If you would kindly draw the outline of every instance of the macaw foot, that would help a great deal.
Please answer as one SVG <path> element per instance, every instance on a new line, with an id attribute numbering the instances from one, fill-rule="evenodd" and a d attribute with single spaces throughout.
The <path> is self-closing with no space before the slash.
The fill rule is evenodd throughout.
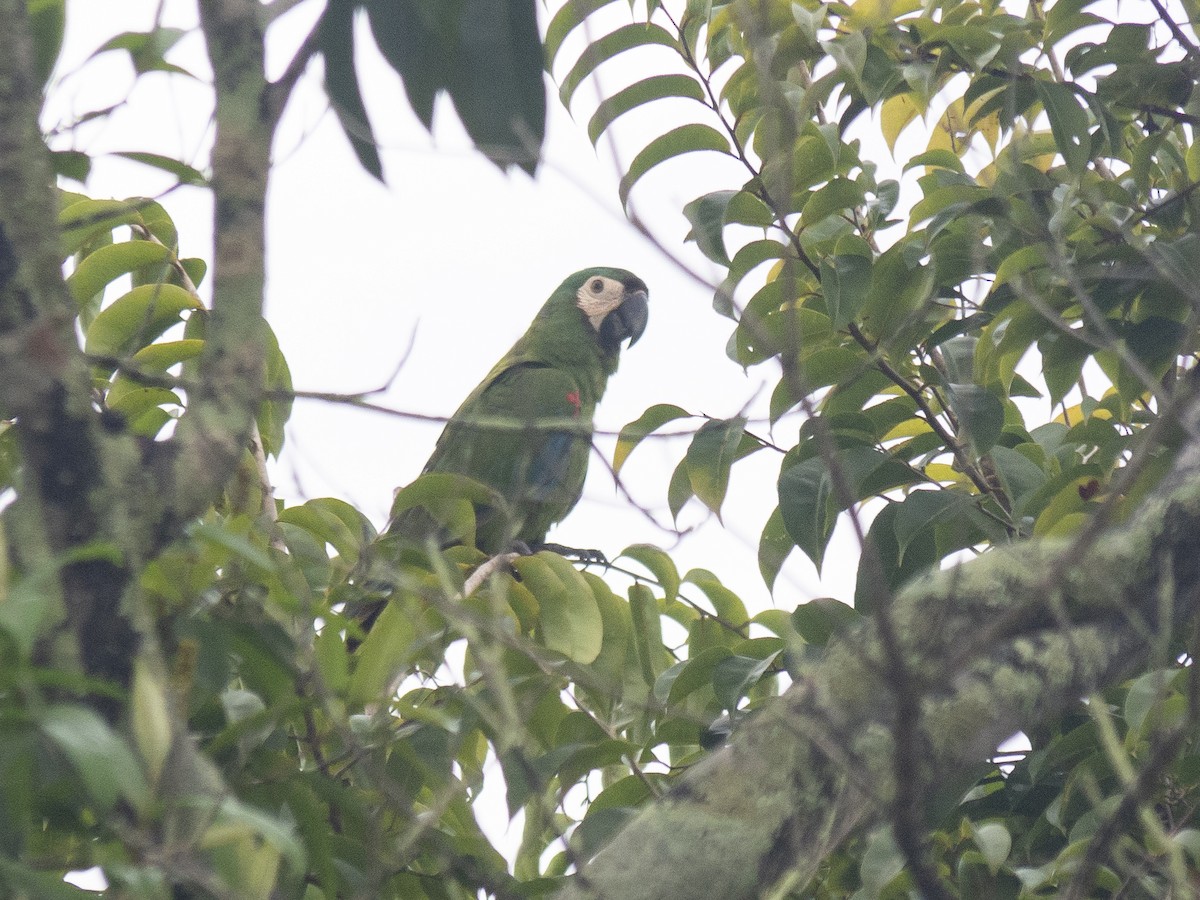
<path id="1" fill-rule="evenodd" d="M 574 548 L 555 543 L 540 543 L 533 546 L 533 551 L 544 550 L 552 552 L 588 565 L 597 565 L 608 566 L 609 562 L 606 556 L 602 551 L 595 549 L 588 549 Z"/>

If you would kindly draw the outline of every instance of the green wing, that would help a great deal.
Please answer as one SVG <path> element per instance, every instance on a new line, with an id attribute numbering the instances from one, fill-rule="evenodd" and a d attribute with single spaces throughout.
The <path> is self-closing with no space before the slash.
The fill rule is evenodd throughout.
<path id="1" fill-rule="evenodd" d="M 517 539 L 531 545 L 542 542 L 548 529 L 572 509 L 581 495 L 590 447 L 592 410 L 580 398 L 580 384 L 570 373 L 544 364 L 522 363 L 505 369 L 469 398 L 447 424 L 424 471 L 462 474 L 491 487 L 507 500 L 513 513 L 511 521 L 491 507 L 477 507 L 477 545 L 486 552 L 501 552 Z M 421 540 L 427 536 L 431 520 L 422 510 L 410 510 L 395 518 L 388 531 Z"/>

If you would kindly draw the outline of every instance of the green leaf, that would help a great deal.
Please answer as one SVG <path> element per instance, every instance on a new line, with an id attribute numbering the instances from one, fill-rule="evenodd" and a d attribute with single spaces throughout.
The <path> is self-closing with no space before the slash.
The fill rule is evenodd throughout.
<path id="1" fill-rule="evenodd" d="M 86 333 L 85 352 L 92 356 L 123 358 L 146 346 L 173 325 L 183 320 L 180 314 L 187 310 L 203 308 L 195 295 L 175 285 L 163 283 L 146 285 L 134 288 L 97 314 Z"/>
<path id="2" fill-rule="evenodd" d="M 173 256 L 169 248 L 155 241 L 141 240 L 129 240 L 102 246 L 86 256 L 67 280 L 68 287 L 85 315 L 84 327 L 89 326 L 100 304 L 102 293 L 108 284 L 125 274 L 152 266 L 160 266 L 159 277 L 165 274 L 165 267 Z"/>
<path id="3" fill-rule="evenodd" d="M 778 505 L 771 514 L 760 536 L 758 552 L 758 562 L 760 573 L 769 591 L 773 592 L 775 583 L 784 564 L 796 545 L 788 534 Z"/>
<path id="4" fill-rule="evenodd" d="M 384 693 L 398 673 L 403 670 L 415 649 L 417 637 L 414 617 L 408 604 L 392 597 L 386 604 L 376 619 L 365 639 L 356 652 L 357 662 L 350 682 L 348 696 L 351 703 L 357 706 L 386 700 Z"/>
<path id="5" fill-rule="evenodd" d="M 707 194 L 685 205 L 683 211 L 691 226 L 691 230 L 686 239 L 696 241 L 698 247 L 707 258 L 724 267 L 731 265 L 724 243 L 725 214 L 730 202 L 740 192 L 725 190 Z"/>
<path id="6" fill-rule="evenodd" d="M 729 318 L 734 318 L 733 299 L 737 286 L 747 274 L 765 262 L 783 259 L 787 251 L 786 247 L 778 241 L 765 239 L 750 242 L 736 251 L 726 277 L 716 291 L 713 302 L 714 308 L 719 314 Z"/>
<path id="7" fill-rule="evenodd" d="M 1167 278 L 1178 290 L 1186 292 L 1194 289 L 1200 282 L 1200 235 L 1188 233 L 1175 240 L 1155 240 L 1147 249 L 1148 256 L 1157 270 Z"/>
<path id="8" fill-rule="evenodd" d="M 799 605 L 791 615 L 792 624 L 797 633 L 809 644 L 816 647 L 825 647 L 832 636 L 844 632 L 860 623 L 863 618 L 854 608 L 836 599 L 827 597 L 815 599 Z"/>
<path id="9" fill-rule="evenodd" d="M 715 574 L 706 569 L 693 568 L 684 577 L 683 582 L 693 584 L 702 590 L 712 605 L 717 616 L 721 619 L 723 624 L 740 630 L 745 628 L 749 619 L 746 609 L 740 598 L 720 581 Z"/>
<path id="10" fill-rule="evenodd" d="M 304 851 L 291 823 L 243 802 L 235 797 L 225 797 L 222 802 L 213 822 L 202 840 L 202 846 L 212 847 L 227 843 L 236 844 L 245 841 L 251 848 L 260 849 L 259 844 L 264 843 L 283 855 L 294 870 L 303 872 L 305 861 Z M 237 872 L 241 874 L 259 869 L 251 863 L 243 868 L 239 866 Z M 269 896 L 271 884 L 264 885 L 268 892 L 262 896 Z M 250 888 L 248 884 L 242 884 L 241 888 Z M 274 878 L 270 876 L 268 881 L 273 882 Z"/>
<path id="11" fill-rule="evenodd" d="M 782 521 L 790 538 L 809 558 L 820 572 L 824 552 L 831 536 L 839 508 L 834 500 L 833 482 L 825 461 L 819 456 L 813 456 L 785 469 L 778 482 L 779 510 Z"/>
<path id="12" fill-rule="evenodd" d="M 686 455 L 674 469 L 668 484 L 667 498 L 669 508 L 673 517 L 677 520 L 680 513 L 685 504 L 694 496 L 689 474 Z"/>
<path id="13" fill-rule="evenodd" d="M 543 642 L 546 647 L 582 664 L 592 663 L 601 651 L 603 639 L 603 621 L 595 597 L 587 583 L 571 563 L 556 553 L 543 551 L 533 555 L 516 559 L 512 565 L 520 575 L 523 583 L 538 601 Z"/>
<path id="14" fill-rule="evenodd" d="M 697 690 L 712 685 L 714 672 L 718 664 L 732 656 L 731 651 L 724 647 L 707 647 L 664 671 L 659 677 L 654 687 L 654 696 L 659 702 L 675 704 L 680 703 Z"/>
<path id="15" fill-rule="evenodd" d="M 1173 682 L 1179 672 L 1171 670 L 1156 670 L 1140 676 L 1131 683 L 1127 692 L 1123 710 L 1123 715 L 1130 732 L 1136 734 L 1140 732 L 1148 716 L 1174 691 Z"/>
<path id="16" fill-rule="evenodd" d="M 615 835 L 636 816 L 638 809 L 623 807 L 611 807 L 593 811 L 590 807 L 578 830 L 579 852 L 586 854 L 589 858 L 610 842 Z"/>
<path id="17" fill-rule="evenodd" d="M 324 59 L 326 92 L 343 130 L 359 162 L 368 173 L 382 182 L 383 173 L 377 145 L 361 94 L 355 63 L 353 21 L 356 6 L 348 0 L 332 0 L 326 8 L 320 24 L 319 45 Z"/>
<path id="18" fill-rule="evenodd" d="M 692 489 L 695 495 L 718 516 L 727 491 L 731 469 L 744 433 L 746 419 L 740 416 L 728 419 L 706 421 L 695 435 L 686 453 L 688 473 Z"/>
<path id="19" fill-rule="evenodd" d="M 984 387 L 973 384 L 949 384 L 947 401 L 958 419 L 961 430 L 969 440 L 977 453 L 986 453 L 995 443 L 1004 427 L 1004 405 L 996 395 Z"/>
<path id="20" fill-rule="evenodd" d="M 857 182 L 841 177 L 836 177 L 812 194 L 801 211 L 801 221 L 804 228 L 816 225 L 829 216 L 855 208 L 864 202 L 864 193 L 862 188 Z"/>
<path id="21" fill-rule="evenodd" d="M 672 421 L 690 417 L 689 413 L 676 405 L 663 403 L 651 406 L 636 420 L 626 425 L 621 429 L 613 458 L 613 474 L 619 473 L 632 450 L 651 433 Z"/>
<path id="22" fill-rule="evenodd" d="M 873 831 L 867 839 L 865 849 L 862 854 L 859 870 L 866 897 L 884 897 L 884 891 L 901 872 L 905 865 L 905 858 L 895 841 L 889 826 L 884 826 Z"/>
<path id="23" fill-rule="evenodd" d="M 632 617 L 629 604 L 615 595 L 611 589 L 599 576 L 586 571 L 581 573 L 591 589 L 601 615 L 603 639 L 600 653 L 592 664 L 592 670 L 605 678 L 608 686 L 606 700 L 619 699 L 622 692 L 621 686 L 625 677 L 631 647 Z"/>
<path id="24" fill-rule="evenodd" d="M 869 295 L 861 310 L 861 322 L 880 340 L 900 340 L 905 330 L 923 324 L 927 304 L 935 287 L 936 267 L 922 263 L 917 246 L 903 241 L 892 246 L 875 261 Z M 915 336 L 925 336 L 919 332 Z"/>
<path id="25" fill-rule="evenodd" d="M 1090 358 L 1095 349 L 1086 342 L 1057 331 L 1050 331 L 1038 340 L 1038 349 L 1042 357 L 1043 375 L 1052 405 L 1059 405 L 1068 393 L 1078 384 L 1086 361 Z"/>
<path id="26" fill-rule="evenodd" d="M 554 15 L 547 27 L 544 42 L 547 61 L 547 68 L 552 69 L 555 63 L 558 52 L 564 39 L 589 16 L 596 11 L 616 1 L 614 0 L 573 0 L 563 4 Z"/>
<path id="27" fill-rule="evenodd" d="M 204 348 L 204 341 L 193 339 L 180 340 L 155 343 L 141 349 L 133 357 L 131 361 L 135 368 L 144 372 L 164 372 L 175 365 L 196 358 Z"/>
<path id="28" fill-rule="evenodd" d="M 106 399 L 106 406 L 126 419 L 128 428 L 134 433 L 149 437 L 155 436 L 173 417 L 163 406 L 183 407 L 183 400 L 176 392 L 160 388 L 128 386 L 126 390 L 118 392 L 110 391 Z"/>
<path id="29" fill-rule="evenodd" d="M 730 153 L 728 139 L 709 125 L 690 123 L 675 128 L 653 140 L 636 155 L 618 185 L 618 193 L 623 206 L 627 203 L 629 194 L 636 182 L 652 168 L 674 157 L 687 153 L 703 151 L 716 151 L 726 154 Z"/>
<path id="30" fill-rule="evenodd" d="M 493 489 L 465 476 L 446 472 L 424 473 L 396 492 L 388 519 L 395 519 L 401 512 L 412 507 L 424 506 L 436 520 L 447 529 L 452 537 L 462 538 L 469 544 L 474 545 L 474 509 L 483 506 L 491 506 L 507 516 L 507 505 L 503 497 Z"/>
<path id="31" fill-rule="evenodd" d="M 688 99 L 703 102 L 704 94 L 701 85 L 691 75 L 666 74 L 652 76 L 642 79 L 606 98 L 600 103 L 588 123 L 588 133 L 593 145 L 597 143 L 604 130 L 622 115 L 640 106 L 653 101 L 668 98 Z M 567 9 L 574 4 L 567 3 L 563 8 Z"/>
<path id="32" fill-rule="evenodd" d="M 1048 477 L 1045 471 L 1027 456 L 1018 450 L 1000 446 L 993 446 L 989 452 L 1010 501 L 1012 516 L 1018 520 L 1030 499 L 1046 484 Z"/>
<path id="33" fill-rule="evenodd" d="M 1020 248 L 1004 257 L 997 268 L 993 284 L 993 290 L 998 287 L 1034 269 L 1043 269 L 1047 266 L 1046 247 L 1038 243 Z"/>
<path id="34" fill-rule="evenodd" d="M 836 256 L 831 259 L 822 260 L 820 268 L 821 285 L 830 319 L 835 330 L 845 328 L 855 317 L 866 301 L 870 290 L 872 273 L 872 262 L 868 257 L 853 254 Z"/>
<path id="35" fill-rule="evenodd" d="M 1012 836 L 1006 826 L 999 822 L 989 822 L 978 825 L 972 825 L 972 838 L 984 857 L 990 872 L 994 876 L 1008 859 L 1012 848 Z"/>
<path id="36" fill-rule="evenodd" d="M 1074 90 L 1068 85 L 1043 79 L 1035 79 L 1035 87 L 1048 117 L 1057 149 L 1072 172 L 1079 176 L 1086 169 L 1091 153 L 1091 138 L 1088 132 L 1088 117 L 1085 109 L 1078 101 Z"/>
<path id="37" fill-rule="evenodd" d="M 152 71 L 160 71 L 191 76 L 187 71 L 165 60 L 165 55 L 181 39 L 188 33 L 183 29 L 159 26 L 148 32 L 125 32 L 110 39 L 92 54 L 93 58 L 101 53 L 116 50 L 126 50 L 136 71 L 139 75 Z"/>
<path id="38" fill-rule="evenodd" d="M 199 170 L 181 161 L 165 155 L 141 151 L 118 151 L 111 155 L 131 160 L 150 167 L 156 168 L 176 177 L 180 184 L 203 186 L 209 182 L 206 176 Z"/>
<path id="39" fill-rule="evenodd" d="M 668 603 L 677 597 L 681 581 L 677 567 L 669 555 L 660 548 L 647 544 L 636 544 L 625 548 L 617 559 L 628 558 L 640 563 L 652 574 L 664 593 L 664 598 Z"/>
<path id="40" fill-rule="evenodd" d="M 860 85 L 867 56 L 867 43 L 863 32 L 852 31 L 841 34 L 836 40 L 819 42 L 829 56 L 848 77 L 851 84 Z"/>
<path id="41" fill-rule="evenodd" d="M 56 150 L 51 152 L 51 162 L 54 174 L 77 181 L 81 183 L 85 182 L 90 174 L 93 160 L 85 152 L 74 150 Z"/>
<path id="42" fill-rule="evenodd" d="M 902 563 L 905 550 L 912 541 L 923 535 L 932 536 L 935 525 L 952 520 L 974 507 L 969 498 L 957 492 L 946 490 L 913 490 L 898 506 L 893 524 L 898 550 L 898 560 Z"/>
<path id="43" fill-rule="evenodd" d="M 638 663 L 646 685 L 651 687 L 655 685 L 663 653 L 661 617 L 657 600 L 649 587 L 641 583 L 636 583 L 629 588 L 629 597 L 633 623 L 633 638 Z"/>
<path id="44" fill-rule="evenodd" d="M 676 39 L 661 26 L 651 23 L 633 23 L 621 27 L 599 38 L 589 45 L 561 82 L 559 96 L 564 106 L 569 108 L 574 94 L 583 80 L 604 62 L 631 49 L 644 46 L 662 45 L 674 49 L 678 46 Z"/>
<path id="45" fill-rule="evenodd" d="M 1200 830 L 1193 828 L 1185 828 L 1171 835 L 1171 842 L 1184 849 L 1194 865 L 1200 863 Z"/>
<path id="46" fill-rule="evenodd" d="M 44 85 L 49 81 L 62 46 L 65 23 L 65 0 L 27 0 L 26 6 L 30 33 L 33 40 L 35 64 L 35 75 L 39 85 Z"/>
<path id="47" fill-rule="evenodd" d="M 40 717 L 39 726 L 42 733 L 70 761 L 94 802 L 104 813 L 112 809 L 120 798 L 124 798 L 139 810 L 149 802 L 150 793 L 143 771 L 132 749 L 91 709 L 73 705 L 55 705 L 45 710 Z"/>
<path id="48" fill-rule="evenodd" d="M 228 520 L 211 521 L 197 522 L 188 527 L 187 532 L 192 539 L 210 542 L 227 550 L 236 557 L 265 573 L 275 572 L 276 563 L 265 549 L 257 545 L 246 535 L 234 529 Z"/>
<path id="49" fill-rule="evenodd" d="M 58 220 L 62 231 L 63 256 L 69 256 L 104 233 L 122 225 L 142 222 L 142 211 L 145 205 L 144 201 L 83 199 L 67 205 L 59 214 Z"/>
<path id="50" fill-rule="evenodd" d="M 740 700 L 762 677 L 782 651 L 777 651 L 761 659 L 742 656 L 732 656 L 720 661 L 713 670 L 713 687 L 717 698 L 724 708 L 731 711 L 736 709 Z"/>
<path id="51" fill-rule="evenodd" d="M 330 543 L 340 555 L 352 561 L 356 559 L 362 546 L 375 540 L 376 531 L 370 520 L 350 504 L 335 498 L 316 498 L 301 505 L 286 508 L 279 515 L 279 521 L 292 524 L 304 529 L 314 536 L 323 544 Z"/>
<path id="52" fill-rule="evenodd" d="M 263 351 L 265 361 L 264 384 L 269 391 L 276 392 L 274 396 L 264 399 L 259 409 L 256 421 L 265 454 L 278 458 L 282 450 L 285 438 L 285 428 L 293 406 L 292 390 L 293 386 L 290 369 L 273 330 L 268 323 L 263 322 L 265 330 Z"/>
<path id="53" fill-rule="evenodd" d="M 434 104 L 437 93 L 445 88 L 447 80 L 446 69 L 451 40 L 447 33 L 453 29 L 453 21 L 439 22 L 437 13 L 449 14 L 450 4 L 435 6 L 407 0 L 366 0 L 365 5 L 374 39 L 383 56 L 401 78 L 414 113 L 428 130 L 432 127 Z"/>
<path id="54" fill-rule="evenodd" d="M 896 534 L 896 520 L 902 504 L 889 502 L 876 516 L 869 528 L 857 572 L 854 603 L 856 609 L 864 615 L 876 615 L 906 583 L 932 568 L 940 557 L 935 533 L 932 529 L 915 531 L 910 534 L 902 556 Z"/>
<path id="55" fill-rule="evenodd" d="M 477 149 L 503 170 L 516 164 L 531 175 L 536 171 L 545 132 L 546 101 L 543 77 L 543 48 L 537 26 L 535 0 L 462 0 L 461 12 L 457 18 L 457 40 L 447 60 L 447 89 L 462 122 Z M 437 3 L 432 8 L 454 10 L 454 4 Z"/>

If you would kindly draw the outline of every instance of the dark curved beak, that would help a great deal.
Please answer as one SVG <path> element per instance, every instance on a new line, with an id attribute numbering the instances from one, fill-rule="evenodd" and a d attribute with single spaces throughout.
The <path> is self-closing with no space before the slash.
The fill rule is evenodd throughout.
<path id="1" fill-rule="evenodd" d="M 648 294 L 643 288 L 631 291 L 627 291 L 620 306 L 607 315 L 601 324 L 600 335 L 602 346 L 611 351 L 619 350 L 622 341 L 629 340 L 630 346 L 637 342 L 644 332 L 648 321 Z"/>

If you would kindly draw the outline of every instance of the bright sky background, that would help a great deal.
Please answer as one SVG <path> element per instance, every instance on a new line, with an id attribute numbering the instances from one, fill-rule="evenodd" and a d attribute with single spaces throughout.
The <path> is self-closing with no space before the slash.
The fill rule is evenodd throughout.
<path id="1" fill-rule="evenodd" d="M 276 164 L 269 201 L 267 313 L 290 363 L 296 388 L 348 393 L 382 386 L 409 352 L 389 391 L 371 399 L 397 410 L 448 416 L 525 328 L 550 291 L 569 273 L 595 264 L 631 268 L 650 285 L 651 317 L 647 334 L 624 358 L 597 415 L 598 430 L 613 433 L 653 403 L 667 402 L 716 417 L 764 414 L 774 371 L 744 373 L 723 352 L 733 324 L 711 311 L 711 291 L 680 270 L 627 222 L 615 198 L 620 169 L 642 145 L 668 128 L 662 104 L 630 113 L 621 124 L 618 163 L 608 142 L 593 150 L 583 129 L 597 98 L 595 83 L 578 91 L 573 120 L 550 89 L 545 162 L 535 181 L 519 171 L 506 175 L 473 152 L 449 102 L 439 101 L 433 138 L 410 112 L 400 82 L 368 40 L 359 42 L 360 76 L 381 147 L 388 184 L 382 185 L 360 170 L 320 88 L 320 62 L 314 63 L 293 97 L 275 146 Z M 137 80 L 124 52 L 84 60 L 111 35 L 151 28 L 157 0 L 95 0 L 69 3 L 66 45 L 46 124 L 50 129 L 86 111 L 125 101 L 111 117 L 60 137 L 57 146 L 79 146 L 97 158 L 85 191 L 94 196 L 157 195 L 171 184 L 156 171 L 101 152 L 149 149 L 204 167 L 211 141 L 208 72 L 193 0 L 164 0 L 162 23 L 191 30 L 167 58 L 197 74 L 199 81 L 154 72 Z M 607 467 L 593 456 L 585 498 L 550 539 L 615 555 L 627 544 L 646 541 L 669 548 L 683 572 L 694 565 L 711 569 L 757 610 L 772 604 L 755 564 L 758 535 L 773 506 L 779 455 L 767 450 L 735 468 L 723 525 L 693 500 L 680 519 L 696 530 L 677 542 L 666 505 L 666 484 L 687 440 L 650 440 L 637 450 L 621 475 L 646 516 L 617 493 Z M 343 497 L 383 524 L 393 489 L 418 475 L 441 426 L 310 401 L 296 403 L 282 460 L 274 469 L 277 492 L 290 503 L 319 496 Z M 634 208 L 665 247 L 714 284 L 721 276 L 685 239 L 683 204 L 710 190 L 741 187 L 746 173 L 732 161 L 708 152 L 669 162 L 645 177 L 633 193 Z M 785 608 L 825 592 L 850 600 L 855 555 L 834 546 L 821 588 L 812 567 L 797 551 L 777 584 L 777 602 Z M 161 198 L 181 231 L 181 255 L 211 259 L 211 213 L 207 192 L 183 187 Z M 272 26 L 269 68 L 277 75 L 323 6 L 306 1 Z M 673 60 L 669 52 L 652 50 L 601 66 L 599 88 L 607 93 Z M 681 122 L 704 111 L 690 104 L 665 113 Z M 775 437 L 790 447 L 798 423 L 794 417 Z M 561 59 L 572 62 L 584 37 L 582 28 Z M 609 13 L 628 22 L 628 7 L 615 3 Z M 615 439 L 598 440 L 609 460 Z"/>

